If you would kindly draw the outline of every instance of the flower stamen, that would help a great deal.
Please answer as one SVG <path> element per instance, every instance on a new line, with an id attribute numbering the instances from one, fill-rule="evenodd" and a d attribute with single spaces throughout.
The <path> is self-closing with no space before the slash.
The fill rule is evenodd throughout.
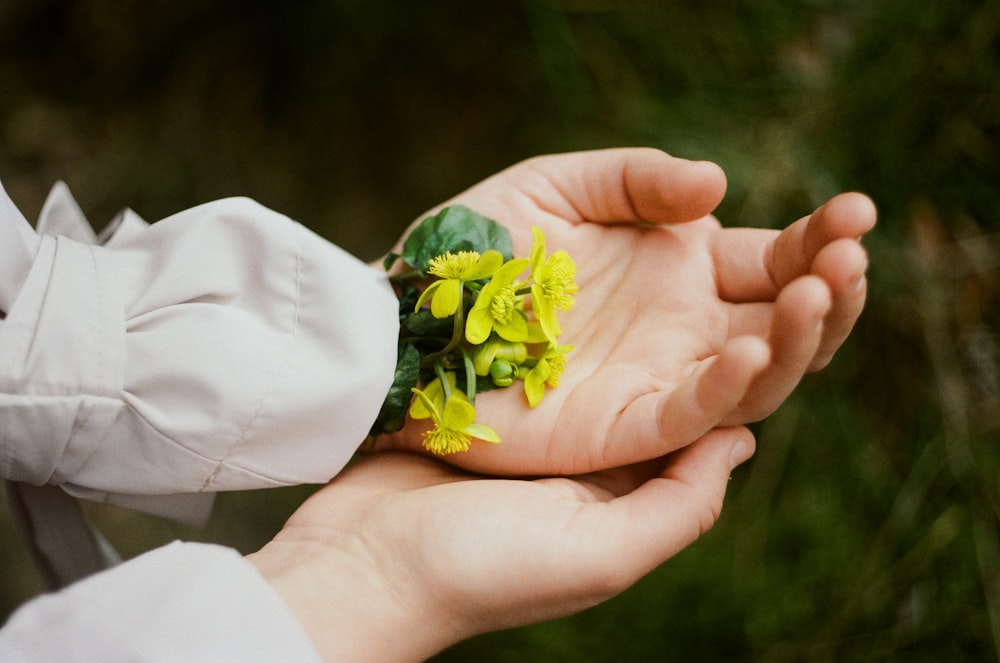
<path id="1" fill-rule="evenodd" d="M 517 302 L 515 292 L 515 288 L 510 285 L 506 285 L 499 290 L 494 296 L 490 304 L 491 314 L 497 325 L 503 325 L 509 323 L 514 313 Z"/>
<path id="2" fill-rule="evenodd" d="M 461 280 L 464 274 L 479 262 L 481 255 L 475 251 L 461 251 L 454 253 L 449 251 L 444 254 L 431 259 L 428 264 L 428 273 L 441 278 Z"/>

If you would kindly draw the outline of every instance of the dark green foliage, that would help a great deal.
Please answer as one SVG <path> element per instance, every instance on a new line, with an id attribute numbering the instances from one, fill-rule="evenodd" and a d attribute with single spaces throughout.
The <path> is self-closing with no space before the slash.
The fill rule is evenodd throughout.
<path id="1" fill-rule="evenodd" d="M 457 205 L 444 208 L 436 215 L 426 218 L 409 234 L 404 242 L 401 258 L 409 265 L 422 273 L 426 273 L 430 260 L 447 252 L 456 253 L 463 251 L 477 252 L 481 254 L 493 250 L 500 252 L 505 261 L 513 258 L 513 244 L 509 233 L 505 227 L 490 219 L 486 218 L 464 206 Z"/>
<path id="2" fill-rule="evenodd" d="M 429 309 L 423 308 L 414 312 L 412 304 L 409 308 L 410 313 L 406 316 L 403 326 L 406 332 L 415 336 L 435 336 L 446 339 L 451 336 L 453 325 L 452 318 L 435 318 Z"/>
<path id="3" fill-rule="evenodd" d="M 396 432 L 402 428 L 404 423 L 407 409 L 412 398 L 412 389 L 417 386 L 420 376 L 420 352 L 412 344 L 400 344 L 393 382 L 375 422 L 372 427 L 372 435 Z"/>

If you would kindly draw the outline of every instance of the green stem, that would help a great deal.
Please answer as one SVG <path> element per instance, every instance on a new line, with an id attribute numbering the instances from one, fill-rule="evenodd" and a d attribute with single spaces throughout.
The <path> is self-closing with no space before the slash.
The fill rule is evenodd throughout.
<path id="1" fill-rule="evenodd" d="M 417 278 L 421 278 L 425 275 L 416 269 L 411 269 L 389 277 L 389 281 L 395 283 Z"/>
<path id="2" fill-rule="evenodd" d="M 466 377 L 466 393 L 469 403 L 475 405 L 476 389 L 476 376 L 474 366 L 471 357 L 464 348 L 460 348 L 461 353 L 463 358 Z"/>
<path id="3" fill-rule="evenodd" d="M 447 345 L 440 350 L 424 357 L 421 361 L 421 366 L 425 367 L 440 358 L 446 355 L 456 348 L 462 340 L 464 333 L 464 297 L 460 295 L 458 303 L 458 307 L 454 316 L 453 334 Z"/>
<path id="4" fill-rule="evenodd" d="M 434 369 L 436 374 L 442 385 L 444 396 L 444 402 L 447 403 L 451 396 L 451 388 L 446 376 L 444 369 L 440 362 L 434 361 Z"/>

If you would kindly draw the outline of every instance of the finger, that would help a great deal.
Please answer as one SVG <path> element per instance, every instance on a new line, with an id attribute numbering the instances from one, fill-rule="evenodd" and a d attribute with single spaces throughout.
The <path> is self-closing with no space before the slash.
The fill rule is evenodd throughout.
<path id="1" fill-rule="evenodd" d="M 634 401 L 617 420 L 612 431 L 610 444 L 605 445 L 605 464 L 609 467 L 660 457 L 696 439 L 715 426 L 743 400 L 755 377 L 769 365 L 770 350 L 762 338 L 742 337 L 729 340 L 716 356 L 702 361 L 696 370 L 677 387 L 666 392 L 651 393 Z"/>
<path id="2" fill-rule="evenodd" d="M 523 162 L 509 170 L 511 177 L 521 178 L 522 171 L 533 171 L 537 176 L 533 186 L 520 187 L 542 208 L 564 219 L 578 222 L 598 222 L 602 223 L 631 222 L 678 223 L 696 220 L 710 214 L 721 201 L 726 189 L 726 178 L 720 167 L 711 162 L 680 159 L 651 148 L 617 148 L 613 149 L 539 157 Z"/>
<path id="3" fill-rule="evenodd" d="M 875 209 L 870 199 L 859 193 L 846 193 L 833 198 L 809 216 L 797 221 L 781 231 L 744 228 L 727 229 L 714 234 L 710 247 L 717 274 L 717 288 L 722 299 L 733 302 L 772 300 L 783 287 L 796 278 L 809 273 L 813 262 L 819 253 L 829 244 L 843 239 L 857 240 L 875 224 Z"/>
<path id="4" fill-rule="evenodd" d="M 840 239 L 823 248 L 813 262 L 812 273 L 826 282 L 832 297 L 832 305 L 824 320 L 821 344 L 809 370 L 817 370 L 825 366 L 850 332 L 863 309 L 866 296 L 866 283 L 865 274 L 868 264 L 867 254 L 861 245 L 854 240 Z M 729 328 L 732 335 L 748 335 L 767 336 L 771 323 L 773 304 L 769 302 L 746 302 L 732 305 L 729 314 Z"/>
<path id="5" fill-rule="evenodd" d="M 732 469 L 752 456 L 755 445 L 753 435 L 744 427 L 713 429 L 696 441 L 671 456 L 661 475 L 643 483 L 630 493 L 605 504 L 587 505 L 575 521 L 573 533 L 579 540 L 578 549 L 585 550 L 593 568 L 594 577 L 602 578 L 615 571 L 608 584 L 618 583 L 621 587 L 611 587 L 609 593 L 623 589 L 689 545 L 713 526 L 719 516 Z"/>
<path id="6" fill-rule="evenodd" d="M 811 275 L 800 278 L 783 289 L 774 304 L 768 340 L 771 351 L 771 360 L 768 366 L 755 377 L 744 398 L 729 416 L 723 419 L 724 424 L 741 424 L 759 420 L 770 414 L 791 392 L 809 368 L 819 348 L 823 329 L 822 320 L 832 307 L 830 289 L 822 279 Z"/>
<path id="7" fill-rule="evenodd" d="M 875 207 L 870 199 L 859 193 L 845 193 L 834 197 L 814 212 L 810 217 L 799 220 L 780 233 L 774 243 L 771 264 L 772 280 L 780 287 L 809 272 L 815 258 L 822 249 L 831 243 L 841 239 L 858 239 L 875 225 Z"/>
<path id="8" fill-rule="evenodd" d="M 827 365 L 836 351 L 847 337 L 862 312 L 866 297 L 866 283 L 865 274 L 868 264 L 867 254 L 859 244 L 852 240 L 842 239 L 830 244 L 820 251 L 813 263 L 812 273 L 824 280 L 830 289 L 832 298 L 832 306 L 823 323 L 823 332 L 819 348 L 808 370 L 817 370 Z"/>
<path id="9" fill-rule="evenodd" d="M 750 228 L 726 228 L 711 235 L 709 248 L 715 268 L 716 284 L 719 296 L 722 300 L 735 303 L 772 300 L 780 289 L 775 282 L 768 266 L 771 260 L 772 247 L 779 234 L 777 230 Z"/>

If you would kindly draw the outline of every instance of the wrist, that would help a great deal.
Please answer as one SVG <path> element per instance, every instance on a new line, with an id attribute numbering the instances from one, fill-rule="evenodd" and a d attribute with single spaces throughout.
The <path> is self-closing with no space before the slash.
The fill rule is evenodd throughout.
<path id="1" fill-rule="evenodd" d="M 467 636 L 462 627 L 449 615 L 435 614 L 433 602 L 421 590 L 417 581 L 401 581 L 383 569 L 356 539 L 341 545 L 328 541 L 288 535 L 284 532 L 259 551 L 247 556 L 299 620 L 322 660 L 341 663 L 355 661 L 383 661 L 390 662 L 422 661 Z"/>

